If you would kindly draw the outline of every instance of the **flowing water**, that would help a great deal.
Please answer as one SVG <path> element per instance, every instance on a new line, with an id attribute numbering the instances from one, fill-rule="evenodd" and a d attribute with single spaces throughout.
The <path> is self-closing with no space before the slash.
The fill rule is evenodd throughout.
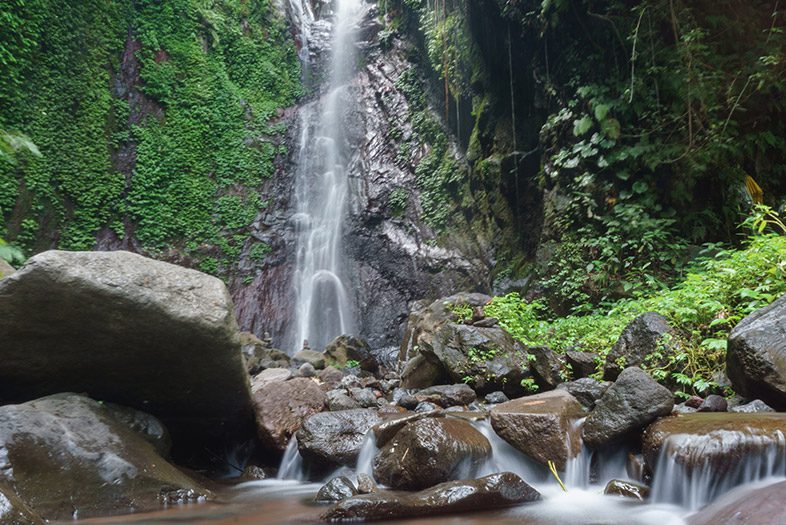
<path id="1" fill-rule="evenodd" d="M 296 212 L 292 218 L 297 236 L 295 286 L 295 321 L 290 339 L 293 352 L 300 349 L 306 340 L 312 348 L 321 349 L 335 336 L 352 332 L 354 328 L 352 300 L 347 291 L 347 266 L 342 245 L 343 226 L 348 196 L 347 164 L 351 150 L 343 124 L 345 114 L 351 107 L 349 83 L 355 71 L 357 30 L 364 11 L 362 0 L 337 0 L 334 19 L 328 82 L 315 100 L 303 106 L 300 111 L 300 131 L 295 180 L 294 205 Z M 304 29 L 301 40 L 306 50 L 302 55 L 308 56 L 308 29 Z M 294 10 L 306 21 L 310 13 L 307 7 Z"/>

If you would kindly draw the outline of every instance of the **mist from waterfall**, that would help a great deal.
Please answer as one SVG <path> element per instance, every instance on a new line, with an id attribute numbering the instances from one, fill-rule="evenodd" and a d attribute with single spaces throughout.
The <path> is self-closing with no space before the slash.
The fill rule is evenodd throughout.
<path id="1" fill-rule="evenodd" d="M 290 338 L 293 352 L 299 350 L 306 340 L 313 349 L 321 349 L 336 336 L 354 331 L 352 300 L 347 291 L 347 267 L 342 245 L 343 224 L 346 213 L 348 187 L 347 164 L 350 152 L 342 118 L 350 107 L 348 85 L 355 72 L 357 29 L 363 13 L 363 0 L 336 0 L 333 27 L 331 55 L 328 67 L 329 77 L 320 97 L 301 108 L 299 145 L 295 178 L 294 225 L 296 230 L 295 319 Z M 308 10 L 300 10 L 300 16 L 306 15 Z M 300 55 L 308 57 L 308 49 Z"/>

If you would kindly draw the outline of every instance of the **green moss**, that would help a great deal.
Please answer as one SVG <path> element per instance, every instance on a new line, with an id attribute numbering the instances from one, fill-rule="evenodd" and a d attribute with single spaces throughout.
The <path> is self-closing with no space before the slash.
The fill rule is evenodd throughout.
<path id="1" fill-rule="evenodd" d="M 238 255 L 262 203 L 258 193 L 263 180 L 272 175 L 276 158 L 287 153 L 280 145 L 285 128 L 270 122 L 278 109 L 293 104 L 300 91 L 299 63 L 285 22 L 269 1 L 224 0 L 208 3 L 192 0 L 87 1 L 15 0 L 0 7 L 0 20 L 9 21 L 1 30 L 0 59 L 8 72 L 0 82 L 0 128 L 25 131 L 42 152 L 42 159 L 24 158 L 15 166 L 0 165 L 0 232 L 33 252 L 51 244 L 70 249 L 91 249 L 97 231 L 106 226 L 123 236 L 123 218 L 130 218 L 135 236 L 151 254 L 177 249 L 213 273 L 228 269 Z M 139 88 L 148 99 L 147 108 L 161 108 L 131 128 L 128 123 L 132 111 L 126 98 L 113 98 L 111 91 L 129 32 L 142 45 L 136 56 L 141 64 Z M 113 153 L 128 146 L 136 153 L 132 174 L 121 174 L 113 163 Z"/>

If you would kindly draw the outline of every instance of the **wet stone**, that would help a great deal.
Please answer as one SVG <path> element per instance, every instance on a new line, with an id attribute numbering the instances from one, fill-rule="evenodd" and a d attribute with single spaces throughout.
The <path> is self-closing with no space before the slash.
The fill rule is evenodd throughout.
<path id="1" fill-rule="evenodd" d="M 758 413 L 775 412 L 775 410 L 768 405 L 762 401 L 757 399 L 745 404 L 738 405 L 730 409 L 731 412 L 740 413 Z"/>
<path id="2" fill-rule="evenodd" d="M 491 404 L 498 404 L 503 403 L 509 401 L 509 398 L 503 393 L 505 392 L 498 391 L 487 394 L 484 399 L 486 403 Z"/>
<path id="3" fill-rule="evenodd" d="M 721 396 L 712 394 L 706 397 L 699 407 L 697 409 L 698 412 L 726 412 L 728 407 L 727 401 Z"/>
<path id="4" fill-rule="evenodd" d="M 332 479 L 322 486 L 315 497 L 315 501 L 320 502 L 333 502 L 345 500 L 345 499 L 358 494 L 358 492 L 350 480 L 344 476 L 339 476 Z"/>
<path id="5" fill-rule="evenodd" d="M 629 481 L 616 479 L 608 482 L 604 490 L 604 494 L 622 497 L 640 501 L 646 500 L 649 496 L 650 490 L 647 486 Z"/>
<path id="6" fill-rule="evenodd" d="M 359 494 L 367 494 L 376 493 L 378 489 L 377 485 L 373 478 L 367 474 L 361 473 L 357 475 L 357 489 Z"/>

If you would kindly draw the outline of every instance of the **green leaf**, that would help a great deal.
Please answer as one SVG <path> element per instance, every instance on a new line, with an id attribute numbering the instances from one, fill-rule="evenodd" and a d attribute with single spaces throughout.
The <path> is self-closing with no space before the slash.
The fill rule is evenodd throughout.
<path id="1" fill-rule="evenodd" d="M 632 188 L 634 192 L 638 194 L 642 194 L 647 192 L 649 187 L 648 186 L 646 182 L 642 181 L 636 181 L 638 182 L 634 183 Z"/>
<path id="2" fill-rule="evenodd" d="M 610 106 L 606 104 L 596 104 L 594 111 L 594 115 L 598 122 L 602 122 L 605 120 L 608 113 L 610 109 Z"/>
<path id="3" fill-rule="evenodd" d="M 602 122 L 601 126 L 601 130 L 610 138 L 616 140 L 620 138 L 621 134 L 621 127 L 620 123 L 617 119 L 613 118 L 608 118 Z"/>
<path id="4" fill-rule="evenodd" d="M 589 116 L 585 116 L 580 119 L 574 121 L 574 127 L 573 132 L 576 137 L 583 135 L 589 131 L 593 124 L 592 120 Z"/>

